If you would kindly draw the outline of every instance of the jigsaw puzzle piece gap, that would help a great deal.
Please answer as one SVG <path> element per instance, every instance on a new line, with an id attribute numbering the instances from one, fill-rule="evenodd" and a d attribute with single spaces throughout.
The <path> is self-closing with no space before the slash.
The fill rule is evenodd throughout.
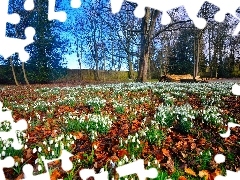
<path id="1" fill-rule="evenodd" d="M 14 166 L 14 161 L 13 157 L 7 156 L 9 157 L 4 158 L 6 159 L 0 160 L 0 179 L 2 180 L 6 179 L 3 171 L 3 168 L 10 168 Z"/>
<path id="2" fill-rule="evenodd" d="M 61 159 L 62 163 L 62 168 L 64 171 L 68 171 L 72 169 L 73 167 L 72 160 L 71 162 L 69 158 L 73 156 L 74 155 L 65 150 L 62 150 L 61 155 L 59 158 Z"/>
<path id="3" fill-rule="evenodd" d="M 20 16 L 16 13 L 12 13 L 14 14 L 9 14 L 6 19 L 6 21 L 12 24 L 18 24 L 20 21 Z"/>
<path id="4" fill-rule="evenodd" d="M 145 6 L 140 5 L 139 3 L 137 8 L 136 6 L 136 9 L 134 11 L 134 15 L 139 18 L 143 18 L 145 15 Z"/>
<path id="5" fill-rule="evenodd" d="M 223 22 L 225 18 L 225 13 L 223 11 L 219 11 L 215 13 L 217 14 L 214 15 L 214 19 L 218 22 Z"/>
<path id="6" fill-rule="evenodd" d="M 33 177 L 33 168 L 31 164 L 25 164 L 22 169 L 22 170 L 24 174 L 24 179 L 29 179 Z"/>
<path id="7" fill-rule="evenodd" d="M 114 14 L 118 13 L 121 9 L 122 5 L 124 1 L 125 0 L 112 0 L 110 1 L 111 5 L 112 13 Z"/>
<path id="8" fill-rule="evenodd" d="M 19 15 L 15 13 L 11 14 L 8 14 L 8 10 L 9 0 L 1 0 L 0 3 L 0 19 L 1 17 L 0 22 L 0 41 L 3 42 L 2 39 L 5 38 L 6 34 L 6 26 L 7 22 L 11 23 L 12 24 L 16 24 L 20 22 L 20 17 Z"/>
<path id="9" fill-rule="evenodd" d="M 34 1 L 32 0 L 25 0 L 24 7 L 25 10 L 30 11 L 34 9 Z"/>
<path id="10" fill-rule="evenodd" d="M 214 159 L 217 164 L 224 163 L 225 161 L 225 156 L 221 154 L 216 154 L 218 155 L 215 155 Z"/>
<path id="11" fill-rule="evenodd" d="M 92 169 L 82 169 L 81 171 L 80 169 L 79 176 L 84 180 L 86 180 L 90 177 L 94 177 L 94 180 L 106 180 L 110 179 L 108 177 L 108 172 L 106 171 L 104 171 L 100 173 L 96 174 L 94 170 Z"/>
<path id="12" fill-rule="evenodd" d="M 239 22 L 235 29 L 233 33 L 233 36 L 235 36 L 239 35 L 240 29 L 240 24 Z M 240 95 L 240 92 L 238 90 L 238 95 Z"/>
<path id="13" fill-rule="evenodd" d="M 26 120 L 22 119 L 15 123 L 13 117 L 12 119 L 12 115 L 11 110 L 4 111 L 4 113 L 2 110 L 3 104 L 4 103 L 0 102 L 0 123 L 5 121 L 9 121 L 11 125 L 11 130 L 7 132 L 0 132 L 0 138 L 1 136 L 2 140 L 6 140 L 10 138 L 14 139 L 13 140 L 12 146 L 13 148 L 18 150 L 22 148 L 23 146 L 22 144 L 18 142 L 18 139 L 16 134 L 16 130 L 22 131 L 27 129 L 27 124 Z"/>
<path id="14" fill-rule="evenodd" d="M 81 5 L 81 0 L 71 0 L 71 4 L 70 4 L 72 8 L 79 8 Z"/>
<path id="15" fill-rule="evenodd" d="M 183 4 L 187 12 L 188 16 L 193 22 L 196 28 L 197 27 L 198 29 L 202 29 L 206 26 L 207 22 L 204 18 L 201 18 L 197 17 L 197 15 L 203 4 L 204 4 L 205 0 L 191 1 L 193 0 L 183 0 Z"/>
<path id="16" fill-rule="evenodd" d="M 116 170 L 120 177 L 128 176 L 129 175 L 133 174 L 137 174 L 139 179 L 140 180 L 145 180 L 147 178 L 156 178 L 158 174 L 156 168 L 152 168 L 148 170 L 147 171 L 144 167 L 144 161 L 143 159 L 139 159 L 139 160 L 130 163 L 116 168 Z"/>
<path id="17" fill-rule="evenodd" d="M 24 178 L 22 179 L 27 180 L 50 180 L 50 176 L 48 171 L 45 173 L 44 173 L 37 175 L 34 176 L 33 173 L 33 168 L 31 164 L 25 164 L 22 169 L 22 170 L 24 174 Z"/>
<path id="18" fill-rule="evenodd" d="M 240 127 L 240 125 L 232 122 L 228 122 L 228 128 L 226 133 L 223 133 L 219 135 L 224 138 L 225 138 L 229 137 L 231 133 L 231 129 L 229 128 L 234 127 L 232 128 L 236 127 Z"/>
<path id="19" fill-rule="evenodd" d="M 240 1 L 238 0 L 223 1 L 215 0 L 209 0 L 207 1 L 219 7 L 220 9 L 219 13 L 221 13 L 217 16 L 224 16 L 223 18 L 221 17 L 223 20 L 223 21 L 218 21 L 216 18 L 215 20 L 219 22 L 223 22 L 224 21 L 225 17 L 225 15 L 229 13 L 230 14 L 236 18 L 239 19 L 236 14 L 236 11 L 239 6 L 240 8 Z"/>
<path id="20" fill-rule="evenodd" d="M 167 12 L 164 12 L 162 13 L 161 22 L 162 25 L 167 25 L 171 23 L 171 18 Z"/>
<path id="21" fill-rule="evenodd" d="M 5 42 L 5 44 L 4 46 L 0 48 L 0 53 L 5 59 L 12 55 L 13 54 L 17 52 L 19 53 L 19 59 L 23 62 L 27 61 L 29 58 L 29 53 L 26 52 L 24 48 L 28 45 L 34 42 L 33 37 L 35 34 L 35 29 L 31 27 L 27 27 L 25 30 L 25 33 L 26 39 L 18 39 L 14 38 L 4 37 L 3 42 Z"/>
<path id="22" fill-rule="evenodd" d="M 232 87 L 232 93 L 235 95 L 240 96 L 240 87 L 236 82 Z M 239 23 L 236 29 L 239 29 L 238 33 L 240 30 L 240 23 Z"/>
<path id="23" fill-rule="evenodd" d="M 67 18 L 67 16 L 66 12 L 63 11 L 55 12 L 55 6 L 56 0 L 49 0 L 48 3 L 49 1 L 48 10 L 48 19 L 49 21 L 54 20 L 59 20 L 61 22 L 65 22 Z"/>
<path id="24" fill-rule="evenodd" d="M 236 172 L 231 171 L 227 170 L 226 171 L 226 176 L 219 175 L 214 178 L 214 180 L 225 180 L 234 179 L 232 180 L 240 179 L 240 171 Z"/>

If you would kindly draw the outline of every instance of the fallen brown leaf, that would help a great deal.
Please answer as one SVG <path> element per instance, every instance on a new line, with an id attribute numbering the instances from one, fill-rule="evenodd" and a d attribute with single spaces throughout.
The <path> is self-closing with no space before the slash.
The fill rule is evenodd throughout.
<path id="1" fill-rule="evenodd" d="M 52 173 L 50 177 L 51 180 L 59 180 L 57 179 L 61 177 L 61 172 L 60 174 L 59 170 L 55 169 Z"/>
<path id="2" fill-rule="evenodd" d="M 187 180 L 187 178 L 183 176 L 181 176 L 177 179 L 180 180 Z"/>
<path id="3" fill-rule="evenodd" d="M 28 150 L 27 148 L 25 152 L 26 152 L 25 158 L 28 159 L 32 157 L 32 149 L 28 148 Z"/>
<path id="4" fill-rule="evenodd" d="M 185 168 L 185 172 L 188 174 L 196 177 L 197 176 L 195 172 L 190 168 Z"/>
<path id="5" fill-rule="evenodd" d="M 199 175 L 202 179 L 204 176 L 205 180 L 208 180 L 210 177 L 210 175 L 208 171 L 206 170 L 201 170 L 203 171 L 199 171 Z"/>
<path id="6" fill-rule="evenodd" d="M 164 148 L 163 147 L 162 151 L 164 155 L 165 156 L 169 157 L 170 156 L 169 151 L 170 150 L 168 150 Z"/>

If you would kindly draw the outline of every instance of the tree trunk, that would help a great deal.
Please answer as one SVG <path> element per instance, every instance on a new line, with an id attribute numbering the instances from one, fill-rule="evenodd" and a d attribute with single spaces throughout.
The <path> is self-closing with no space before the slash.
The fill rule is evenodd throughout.
<path id="1" fill-rule="evenodd" d="M 146 17 L 142 18 L 141 31 L 141 52 L 139 64 L 139 69 L 137 81 L 144 82 L 146 82 L 148 77 L 149 56 L 149 54 L 150 48 L 152 35 L 156 20 L 160 12 L 156 10 L 151 10 L 150 8 L 146 8 L 145 12 L 145 16 Z"/>
<path id="2" fill-rule="evenodd" d="M 147 80 L 148 62 L 148 54 L 149 54 L 147 40 L 149 38 L 148 29 L 149 23 L 148 25 L 150 18 L 150 9 L 148 8 L 146 8 L 146 12 L 145 16 L 142 20 L 141 31 L 142 32 L 141 37 L 141 52 L 139 68 L 138 81 L 142 82 L 146 82 Z"/>
<path id="3" fill-rule="evenodd" d="M 199 67 L 200 53 L 200 44 L 201 34 L 201 30 L 195 30 L 198 32 L 195 34 L 194 43 L 194 70 L 193 79 L 196 80 L 196 78 L 198 75 L 199 71 Z"/>
<path id="4" fill-rule="evenodd" d="M 24 64 L 24 62 L 22 62 L 22 68 L 24 76 L 24 79 L 27 84 L 28 86 L 29 84 L 29 82 L 27 78 L 25 69 Z"/>
<path id="5" fill-rule="evenodd" d="M 10 62 L 13 75 L 16 86 L 19 86 L 19 84 L 16 78 L 16 75 L 14 69 L 12 60 L 12 56 L 8 59 L 10 59 Z"/>

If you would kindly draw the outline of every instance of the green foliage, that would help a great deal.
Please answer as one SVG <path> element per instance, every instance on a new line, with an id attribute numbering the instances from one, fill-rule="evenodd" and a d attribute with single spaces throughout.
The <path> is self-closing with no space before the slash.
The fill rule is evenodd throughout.
<path id="1" fill-rule="evenodd" d="M 209 150 L 203 150 L 205 151 L 201 152 L 200 156 L 196 157 L 196 160 L 199 165 L 200 163 L 201 169 L 202 170 L 203 170 L 207 169 L 212 158 L 211 153 L 211 151 Z"/>
<path id="2" fill-rule="evenodd" d="M 148 128 L 146 131 L 146 137 L 149 143 L 152 144 L 156 144 L 160 146 L 164 139 L 165 139 L 165 135 L 163 131 L 153 126 L 151 126 L 149 130 Z"/>
<path id="3" fill-rule="evenodd" d="M 15 156 L 22 157 L 23 155 L 23 149 L 17 150 L 12 147 L 12 145 L 13 139 L 6 140 L 2 140 L 0 137 L 0 159 L 3 159 L 8 156 L 13 156 L 11 157 Z"/>

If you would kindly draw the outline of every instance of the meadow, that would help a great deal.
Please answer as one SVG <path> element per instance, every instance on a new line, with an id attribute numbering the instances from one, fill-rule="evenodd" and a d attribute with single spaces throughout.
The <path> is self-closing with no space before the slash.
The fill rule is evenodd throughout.
<path id="1" fill-rule="evenodd" d="M 224 174 L 226 170 L 237 171 L 240 166 L 240 144 L 239 127 L 231 128 L 231 136 L 224 138 L 219 135 L 227 131 L 227 123 L 232 122 L 240 124 L 240 97 L 232 94 L 231 89 L 234 82 L 188 83 L 178 83 L 151 82 L 147 83 L 127 83 L 71 86 L 55 85 L 7 86 L 3 87 L 0 96 L 0 100 L 3 104 L 3 111 L 10 109 L 13 117 L 16 122 L 21 119 L 25 119 L 28 124 L 28 130 L 21 132 L 17 132 L 18 139 L 24 146 L 21 150 L 15 150 L 11 145 L 11 138 L 7 141 L 0 140 L 0 159 L 10 156 L 14 157 L 15 163 L 14 168 L 4 168 L 6 179 L 19 179 L 23 177 L 22 167 L 27 163 L 33 165 L 35 175 L 45 172 L 41 155 L 48 159 L 57 158 L 63 148 L 75 155 L 70 158 L 73 163 L 73 170 L 66 172 L 62 170 L 60 161 L 48 164 L 51 179 L 80 179 L 79 170 L 86 168 L 93 168 L 97 173 L 103 170 L 109 171 L 109 179 L 138 179 L 136 175 L 119 178 L 115 171 L 116 167 L 144 158 L 145 169 L 155 167 L 158 171 L 158 180 L 174 179 L 211 179 L 220 174 Z M 225 163 L 217 164 L 214 159 L 215 154 L 223 154 L 226 158 Z M 7 120 L 0 124 L 0 131 L 9 131 L 12 127 Z"/>

